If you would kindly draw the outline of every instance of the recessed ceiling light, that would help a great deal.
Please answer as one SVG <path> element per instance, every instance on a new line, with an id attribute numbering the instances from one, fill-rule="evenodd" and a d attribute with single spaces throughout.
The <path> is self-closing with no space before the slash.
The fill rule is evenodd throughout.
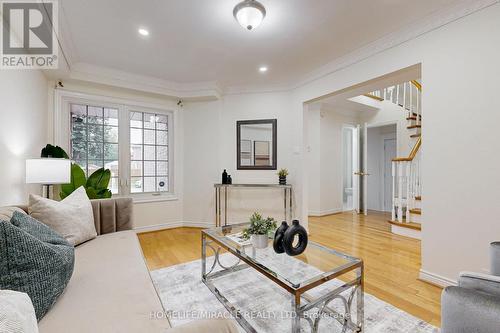
<path id="1" fill-rule="evenodd" d="M 264 73 L 268 71 L 268 67 L 266 66 L 262 66 L 259 68 L 259 72 Z"/>
<path id="2" fill-rule="evenodd" d="M 149 31 L 146 29 L 142 28 L 141 27 L 138 31 L 140 35 L 145 36 L 149 36 Z"/>

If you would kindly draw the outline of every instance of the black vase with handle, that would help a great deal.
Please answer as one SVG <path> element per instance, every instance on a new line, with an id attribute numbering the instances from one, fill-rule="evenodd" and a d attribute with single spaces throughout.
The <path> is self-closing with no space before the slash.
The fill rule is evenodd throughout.
<path id="1" fill-rule="evenodd" d="M 306 229 L 300 225 L 298 220 L 294 220 L 291 225 L 285 232 L 283 236 L 283 247 L 286 253 L 291 256 L 295 256 L 299 255 L 304 252 L 307 246 L 308 242 L 308 237 Z M 299 241 L 294 246 L 294 241 L 297 236 Z"/>
<path id="2" fill-rule="evenodd" d="M 286 231 L 289 227 L 286 221 L 283 221 L 280 227 L 276 230 L 273 243 L 273 247 L 275 252 L 279 254 L 286 252 L 283 246 L 283 238 Z"/>

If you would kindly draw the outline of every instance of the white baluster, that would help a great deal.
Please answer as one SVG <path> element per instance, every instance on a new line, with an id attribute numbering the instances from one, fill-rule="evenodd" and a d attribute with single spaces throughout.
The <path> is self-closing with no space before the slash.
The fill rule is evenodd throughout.
<path id="1" fill-rule="evenodd" d="M 391 217 L 391 221 L 395 221 L 396 219 L 396 193 L 396 175 L 397 169 L 396 162 L 392 161 L 392 202 Z"/>
<path id="2" fill-rule="evenodd" d="M 403 183 L 404 179 L 403 174 L 403 164 L 402 162 L 398 162 L 398 213 L 398 220 L 401 224 L 403 221 L 403 210 L 402 206 L 403 202 Z"/>
<path id="3" fill-rule="evenodd" d="M 410 194 L 410 189 L 411 163 L 409 162 L 404 162 L 406 174 L 405 176 L 406 180 L 406 222 L 410 222 L 410 199 L 411 201 Z"/>

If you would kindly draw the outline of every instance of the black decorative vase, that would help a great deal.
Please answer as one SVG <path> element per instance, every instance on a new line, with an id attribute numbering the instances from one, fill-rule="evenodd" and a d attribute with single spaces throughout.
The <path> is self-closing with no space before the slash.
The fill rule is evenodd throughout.
<path id="1" fill-rule="evenodd" d="M 276 230 L 273 243 L 273 247 L 275 252 L 279 254 L 286 252 L 283 246 L 283 241 L 284 235 L 289 226 L 288 225 L 286 221 L 283 221 L 280 227 Z"/>
<path id="2" fill-rule="evenodd" d="M 286 176 L 279 176 L 279 184 L 282 185 L 286 185 Z"/>
<path id="3" fill-rule="evenodd" d="M 225 168 L 222 174 L 222 184 L 227 184 L 228 182 L 228 174 L 226 170 Z"/>
<path id="4" fill-rule="evenodd" d="M 299 255 L 304 252 L 307 246 L 308 242 L 308 237 L 306 229 L 300 225 L 298 220 L 294 220 L 291 225 L 285 232 L 283 236 L 283 247 L 286 253 L 291 256 L 295 256 Z M 294 246 L 294 241 L 297 236 L 299 241 Z"/>

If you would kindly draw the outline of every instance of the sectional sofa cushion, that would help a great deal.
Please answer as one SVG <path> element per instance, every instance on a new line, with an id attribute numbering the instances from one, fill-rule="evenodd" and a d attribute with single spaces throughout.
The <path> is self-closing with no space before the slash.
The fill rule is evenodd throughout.
<path id="1" fill-rule="evenodd" d="M 30 297 L 25 293 L 8 290 L 0 290 L 0 332 L 5 333 L 38 333 L 38 328 L 34 309 Z"/>
<path id="2" fill-rule="evenodd" d="M 16 207 L 0 207 L 0 220 L 9 221 L 12 217 L 13 213 L 17 211 L 25 215 L 27 213 L 20 208 Z"/>
<path id="3" fill-rule="evenodd" d="M 127 333 L 146 332 L 164 332 L 170 326 L 166 316 L 161 316 L 164 311 L 148 272 L 136 233 L 132 231 L 124 231 L 100 236 L 75 248 L 75 267 L 73 276 L 64 293 L 51 310 L 39 323 L 39 333 L 67 333 L 69 328 L 72 333 L 105 332 Z"/>
<path id="4" fill-rule="evenodd" d="M 47 225 L 66 239 L 71 245 L 75 246 L 92 239 L 98 235 L 94 223 L 94 216 L 92 206 L 84 188 L 80 187 L 63 200 L 59 202 L 41 197 L 36 195 L 30 195 L 28 211 L 30 215 L 39 221 Z"/>
<path id="5" fill-rule="evenodd" d="M 15 211 L 10 222 L 0 221 L 0 289 L 12 290 L 27 293 L 30 297 L 34 306 L 37 319 L 40 320 L 54 304 L 58 298 L 63 292 L 72 275 L 74 264 L 74 248 L 62 237 L 45 225 L 28 216 Z"/>

